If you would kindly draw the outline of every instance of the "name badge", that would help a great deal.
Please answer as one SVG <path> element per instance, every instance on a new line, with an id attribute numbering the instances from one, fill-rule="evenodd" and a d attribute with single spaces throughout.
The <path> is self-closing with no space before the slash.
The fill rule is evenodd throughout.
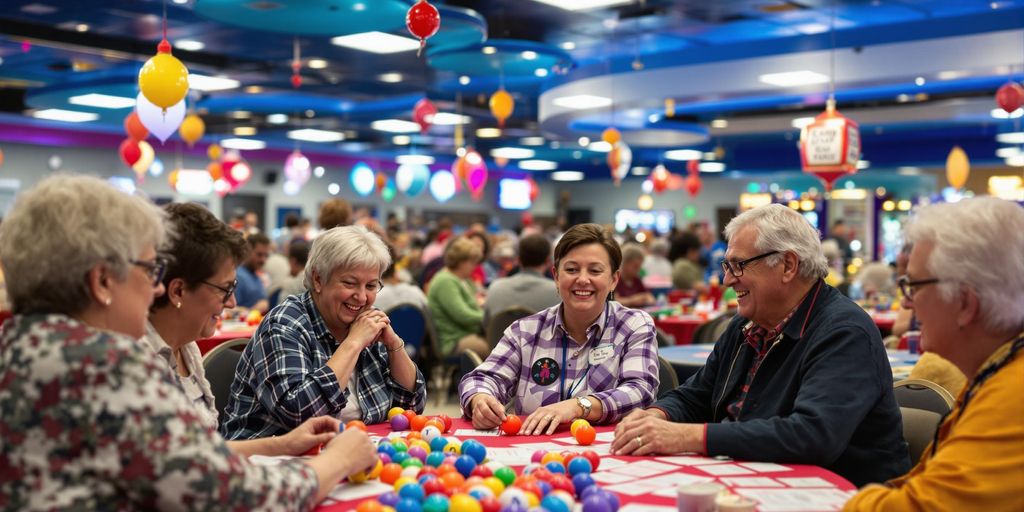
<path id="1" fill-rule="evenodd" d="M 600 365 L 614 355 L 614 347 L 611 345 L 602 345 L 591 350 L 589 354 L 589 363 L 592 365 Z"/>

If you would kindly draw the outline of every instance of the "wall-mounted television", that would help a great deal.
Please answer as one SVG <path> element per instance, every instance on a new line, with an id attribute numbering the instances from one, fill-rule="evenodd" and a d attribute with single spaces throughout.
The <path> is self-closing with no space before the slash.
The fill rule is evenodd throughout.
<path id="1" fill-rule="evenodd" d="M 675 212 L 672 210 L 650 210 L 628 209 L 618 209 L 615 214 L 615 228 L 617 232 L 621 232 L 625 231 L 627 227 L 634 231 L 645 230 L 653 231 L 659 234 L 664 234 L 669 232 L 675 224 Z"/>
<path id="2" fill-rule="evenodd" d="M 530 192 L 530 183 L 526 180 L 505 178 L 498 181 L 498 204 L 499 208 L 510 210 L 525 210 L 531 207 Z"/>

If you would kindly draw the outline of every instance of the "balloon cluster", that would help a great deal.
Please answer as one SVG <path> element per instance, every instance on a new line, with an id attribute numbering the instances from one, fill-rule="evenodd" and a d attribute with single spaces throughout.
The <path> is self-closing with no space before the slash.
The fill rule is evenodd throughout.
<path id="1" fill-rule="evenodd" d="M 481 201 L 488 177 L 488 171 L 483 158 L 476 150 L 469 148 L 460 157 L 459 155 L 453 164 L 451 173 L 455 176 L 456 192 L 462 185 L 463 180 L 470 190 L 473 201 Z"/>
<path id="2" fill-rule="evenodd" d="M 221 197 L 233 192 L 246 183 L 252 176 L 251 167 L 241 156 L 237 150 L 232 150 L 225 152 L 219 144 L 211 144 L 206 151 L 211 163 L 206 167 L 214 184 L 214 191 Z M 172 186 L 176 185 L 172 180 Z M 173 178 L 169 177 L 169 181 Z"/>
<path id="3" fill-rule="evenodd" d="M 120 144 L 119 154 L 123 162 L 136 173 L 137 179 L 141 182 L 155 159 L 155 153 L 151 145 L 144 140 L 150 133 L 141 121 L 136 111 L 132 111 L 124 120 L 125 133 L 129 136 Z"/>
<path id="4" fill-rule="evenodd" d="M 632 151 L 624 141 L 620 140 L 612 144 L 612 148 L 607 157 L 607 161 L 614 183 L 617 187 L 628 174 L 632 163 Z"/>
<path id="5" fill-rule="evenodd" d="M 487 447 L 477 440 L 460 441 L 442 436 L 451 428 L 450 420 L 443 416 L 430 419 L 395 407 L 389 413 L 391 424 L 414 430 L 402 438 L 382 439 L 378 447 L 379 460 L 371 470 L 350 477 L 350 481 L 357 483 L 372 479 L 393 486 L 393 490 L 358 504 L 356 512 L 525 512 L 539 506 L 550 512 L 570 512 L 580 506 L 584 512 L 616 512 L 620 506 L 616 495 L 599 488 L 590 474 L 600 466 L 600 456 L 593 451 L 556 453 L 540 450 L 533 454 L 532 462 L 519 472 L 497 461 L 487 460 Z"/>

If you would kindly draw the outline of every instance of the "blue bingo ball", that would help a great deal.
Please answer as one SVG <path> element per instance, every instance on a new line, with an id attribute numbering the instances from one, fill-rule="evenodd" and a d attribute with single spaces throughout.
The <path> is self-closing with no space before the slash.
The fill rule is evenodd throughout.
<path id="1" fill-rule="evenodd" d="M 455 462 L 455 467 L 465 478 L 469 478 L 473 470 L 477 465 L 477 461 L 472 456 L 466 455 L 461 455 Z"/>
<path id="2" fill-rule="evenodd" d="M 590 473 L 580 473 L 572 476 L 572 482 L 576 491 L 577 497 L 581 498 L 585 496 L 586 490 L 592 487 L 595 487 L 595 482 Z"/>
<path id="3" fill-rule="evenodd" d="M 449 442 L 445 437 L 437 437 L 430 441 L 429 444 L 432 452 L 442 452 Z"/>
<path id="4" fill-rule="evenodd" d="M 418 502 L 423 501 L 425 494 L 423 487 L 417 483 L 408 483 L 399 489 L 399 497 L 403 499 L 409 499 Z"/>
<path id="5" fill-rule="evenodd" d="M 547 463 L 544 467 L 552 473 L 556 473 L 565 474 L 566 472 L 565 466 L 561 462 L 552 461 Z"/>
<path id="6" fill-rule="evenodd" d="M 391 457 L 393 463 L 400 464 L 409 458 L 411 458 L 407 451 L 395 451 L 397 452 L 393 455 Z"/>
<path id="7" fill-rule="evenodd" d="M 475 459 L 478 464 L 483 462 L 486 457 L 486 447 L 478 441 L 470 439 L 462 443 L 461 452 L 464 455 L 468 455 Z"/>
<path id="8" fill-rule="evenodd" d="M 449 508 L 449 498 L 443 494 L 435 493 L 427 496 L 422 505 L 422 512 L 447 512 Z"/>
<path id="9" fill-rule="evenodd" d="M 541 480 L 537 482 L 537 487 L 541 490 L 542 496 L 537 497 L 540 498 L 547 495 L 551 492 L 552 488 L 551 484 L 546 481 Z"/>
<path id="10" fill-rule="evenodd" d="M 553 496 L 546 496 L 541 502 L 541 507 L 542 507 L 550 512 L 571 512 L 570 508 L 563 500 Z"/>
<path id="11" fill-rule="evenodd" d="M 382 505 L 394 507 L 397 505 L 400 500 L 399 496 L 394 491 L 389 491 L 378 496 L 378 500 Z"/>
<path id="12" fill-rule="evenodd" d="M 426 464 L 433 467 L 439 467 L 445 461 L 445 456 L 443 452 L 433 452 L 428 454 L 425 460 Z"/>
<path id="13" fill-rule="evenodd" d="M 568 469 L 568 473 L 573 476 L 582 473 L 592 473 L 592 465 L 585 457 L 575 457 L 569 462 Z"/>
<path id="14" fill-rule="evenodd" d="M 516 501 L 509 504 L 501 508 L 501 512 L 528 512 L 528 508 L 524 505 Z"/>
<path id="15" fill-rule="evenodd" d="M 433 474 L 428 474 L 430 473 L 422 475 L 418 478 L 418 482 L 422 485 L 426 483 L 426 482 L 430 480 L 437 479 L 439 475 Z"/>
<path id="16" fill-rule="evenodd" d="M 401 499 L 398 504 L 394 507 L 397 512 L 421 512 L 422 510 L 419 502 L 411 499 L 405 498 L 407 499 Z"/>
<path id="17" fill-rule="evenodd" d="M 387 454 L 394 461 L 394 456 L 397 452 L 393 445 L 389 443 L 386 443 L 379 445 L 377 451 L 382 454 Z"/>

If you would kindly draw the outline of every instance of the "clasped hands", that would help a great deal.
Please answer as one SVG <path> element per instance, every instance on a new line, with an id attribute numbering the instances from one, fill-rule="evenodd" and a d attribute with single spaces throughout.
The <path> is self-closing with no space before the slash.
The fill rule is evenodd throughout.
<path id="1" fill-rule="evenodd" d="M 360 349 L 365 348 L 377 341 L 383 343 L 389 351 L 395 351 L 402 346 L 403 342 L 392 328 L 390 319 L 383 311 L 376 309 L 370 309 L 359 314 L 350 326 L 347 338 L 353 340 L 359 345 Z"/>
<path id="2" fill-rule="evenodd" d="M 553 434 L 560 424 L 568 423 L 582 416 L 582 409 L 574 398 L 538 408 L 527 417 L 520 432 L 521 435 L 548 435 Z M 474 428 L 481 430 L 486 430 L 497 428 L 506 419 L 505 408 L 493 395 L 485 393 L 477 393 L 470 399 L 471 418 Z"/>

